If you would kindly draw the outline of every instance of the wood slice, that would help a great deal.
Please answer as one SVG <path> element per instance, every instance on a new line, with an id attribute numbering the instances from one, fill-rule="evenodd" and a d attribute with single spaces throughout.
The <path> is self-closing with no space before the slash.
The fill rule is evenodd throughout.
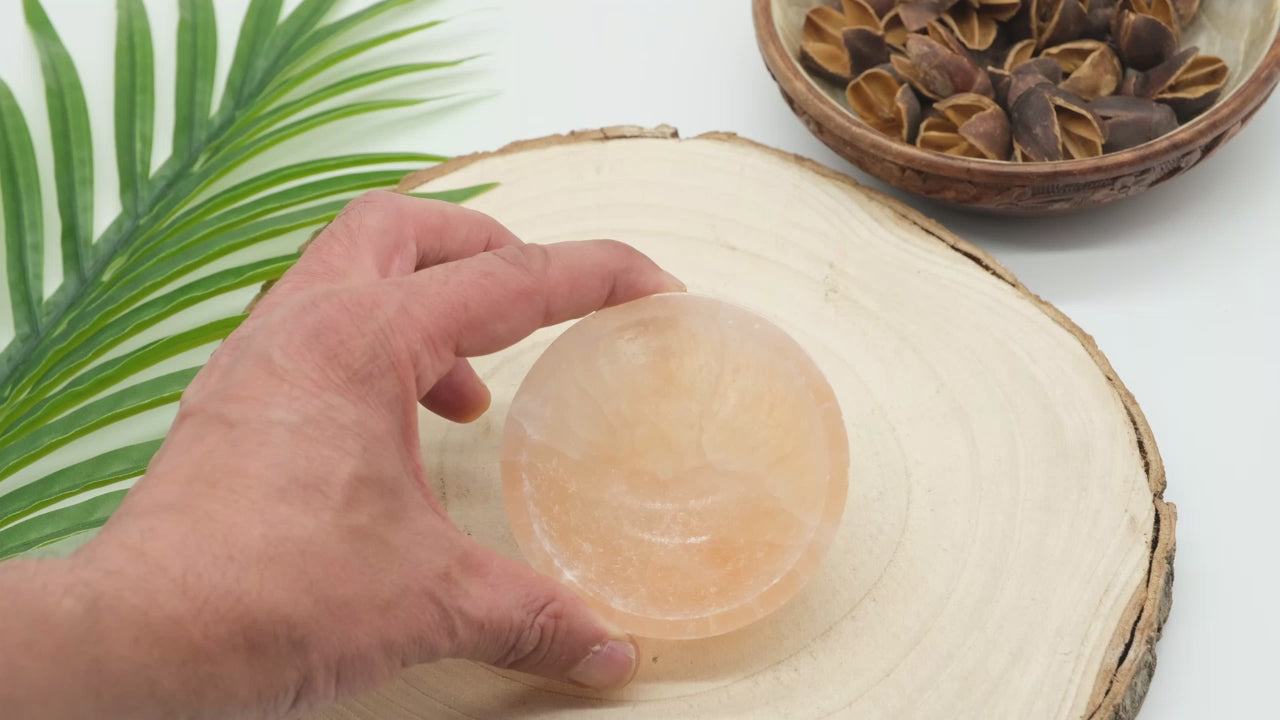
<path id="1" fill-rule="evenodd" d="M 793 335 L 820 365 L 839 397 L 849 432 L 851 464 L 847 509 L 831 549 L 801 594 L 773 616 L 728 635 L 698 641 L 641 641 L 641 667 L 633 685 L 608 695 L 455 660 L 410 669 L 395 684 L 318 715 L 329 719 L 486 718 L 694 718 L 1131 719 L 1141 703 L 1154 668 L 1154 646 L 1170 605 L 1175 509 L 1161 499 L 1165 476 L 1151 433 L 1137 405 L 1089 337 L 983 253 L 912 210 L 818 165 L 723 133 L 679 141 L 671 129 L 615 128 L 519 143 L 498 152 L 467 157 L 406 178 L 401 190 L 441 190 L 493 181 L 502 185 L 471 203 L 532 243 L 610 237 L 633 243 L 700 292 L 730 299 L 763 313 Z M 461 528 L 501 553 L 519 557 L 502 509 L 499 467 L 502 428 L 510 398 L 532 363 L 564 325 L 474 364 L 495 395 L 491 412 L 475 425 L 452 425 L 423 414 L 422 445 L 436 490 Z"/>

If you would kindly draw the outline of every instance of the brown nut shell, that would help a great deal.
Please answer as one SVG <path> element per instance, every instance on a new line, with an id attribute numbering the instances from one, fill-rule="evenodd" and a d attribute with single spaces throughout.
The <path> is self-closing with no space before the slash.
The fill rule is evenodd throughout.
<path id="1" fill-rule="evenodd" d="M 937 20 L 954 5 L 960 0 L 899 0 L 898 5 L 898 12 L 906 28 L 911 32 L 918 32 Z"/>
<path id="2" fill-rule="evenodd" d="M 896 0 L 864 0 L 865 4 L 882 20 L 898 4 Z"/>
<path id="3" fill-rule="evenodd" d="M 1229 74 L 1229 68 L 1220 57 L 1199 54 L 1198 48 L 1192 46 L 1181 51 L 1164 63 L 1137 77 L 1134 83 L 1134 95 L 1166 104 L 1172 108 L 1180 121 L 1187 122 L 1201 113 L 1217 101 L 1225 87 Z"/>
<path id="4" fill-rule="evenodd" d="M 973 55 L 968 47 L 941 21 L 936 21 L 925 27 L 924 34 L 936 42 L 962 57 L 973 59 Z"/>
<path id="5" fill-rule="evenodd" d="M 1084 37 L 1091 39 L 1105 40 L 1109 38 L 1116 13 L 1118 9 L 1118 0 L 1089 0 L 1087 7 L 1087 22 Z"/>
<path id="6" fill-rule="evenodd" d="M 1022 94 L 1031 89 L 1043 85 L 1056 86 L 1061 82 L 1063 77 L 1061 67 L 1055 60 L 1041 57 L 1022 63 L 1009 74 L 1009 83 L 1005 91 L 1003 106 L 1011 109 Z M 999 97 L 999 89 L 996 96 Z"/>
<path id="7" fill-rule="evenodd" d="M 1042 56 L 1057 61 L 1067 76 L 1059 87 L 1088 101 L 1114 94 L 1124 77 L 1124 71 L 1117 56 L 1106 43 L 1095 40 L 1078 40 L 1043 50 Z"/>
<path id="8" fill-rule="evenodd" d="M 1118 95 L 1099 99 L 1089 104 L 1089 109 L 1097 115 L 1104 129 L 1106 139 L 1103 148 L 1105 154 L 1133 148 L 1170 133 L 1179 126 L 1173 109 L 1164 104 L 1141 98 Z"/>
<path id="9" fill-rule="evenodd" d="M 971 92 L 991 97 L 995 94 L 989 76 L 970 58 L 955 52 L 927 36 L 914 34 L 907 39 L 906 56 L 895 55 L 890 58 L 894 68 L 913 86 L 925 96 L 934 100 L 941 100 L 960 93 Z"/>
<path id="10" fill-rule="evenodd" d="M 883 35 L 888 45 L 898 50 L 904 50 L 906 42 L 910 33 L 903 22 L 898 8 L 896 7 L 882 18 Z"/>
<path id="11" fill-rule="evenodd" d="M 1000 23 L 1009 20 L 1017 14 L 1022 5 L 1022 0 L 965 0 L 952 6 L 941 18 L 968 49 L 983 51 L 990 49 L 1000 35 Z"/>
<path id="12" fill-rule="evenodd" d="M 1105 137 L 1100 121 L 1081 99 L 1050 85 L 1044 84 L 1025 92 L 1014 105 L 1010 115 L 1016 156 L 1020 161 L 1047 162 L 1101 156 Z"/>
<path id="13" fill-rule="evenodd" d="M 882 31 L 880 19 L 881 14 L 874 9 L 868 0 L 841 0 L 842 13 L 845 19 L 846 27 L 862 27 Z"/>
<path id="14" fill-rule="evenodd" d="M 816 76 L 833 83 L 845 86 L 860 70 L 887 61 L 887 48 L 880 52 L 884 42 L 878 37 L 882 31 L 880 20 L 865 0 L 842 0 L 840 10 L 827 6 L 814 7 L 806 14 L 802 30 L 800 61 L 803 68 Z M 856 31 L 851 42 L 845 36 L 851 30 Z M 851 49 L 857 52 L 856 57 L 851 56 Z"/>
<path id="15" fill-rule="evenodd" d="M 922 148 L 959 156 L 993 160 L 1007 160 L 1011 151 L 1011 130 L 1007 114 L 991 98 L 970 93 L 954 95 L 936 104 L 930 115 L 921 125 L 917 145 Z"/>
<path id="16" fill-rule="evenodd" d="M 1004 70 L 1011 72 L 1015 68 L 1022 63 L 1032 59 L 1035 56 L 1036 46 L 1034 39 L 1026 39 L 1016 43 L 1010 47 L 1005 57 L 1003 64 Z"/>
<path id="17" fill-rule="evenodd" d="M 1084 0 L 1031 0 L 1034 35 L 1037 42 L 1037 47 L 1042 48 L 1069 42 L 1081 38 L 1088 26 L 1088 14 Z"/>
<path id="18" fill-rule="evenodd" d="M 847 84 L 852 78 L 851 64 L 849 56 L 842 46 L 836 46 L 823 43 L 804 41 L 801 46 L 800 61 L 802 68 L 814 75 L 826 81 L 840 85 Z"/>
<path id="19" fill-rule="evenodd" d="M 805 42 L 837 45 L 841 43 L 841 36 L 844 28 L 848 26 L 842 13 L 834 8 L 823 6 L 813 7 L 806 15 L 802 28 L 802 37 Z"/>
<path id="20" fill-rule="evenodd" d="M 997 21 L 989 15 L 985 15 L 967 2 L 960 2 L 953 6 L 947 13 L 942 16 L 942 20 L 963 43 L 967 48 L 975 50 L 987 50 L 995 42 L 999 29 Z"/>
<path id="21" fill-rule="evenodd" d="M 843 38 L 843 44 L 850 61 L 851 72 L 855 76 L 871 68 L 889 61 L 889 48 L 884 39 L 883 35 L 869 28 L 861 27 L 853 27 L 844 29 Z"/>
<path id="22" fill-rule="evenodd" d="M 1113 43 L 1120 58 L 1126 66 L 1140 71 L 1148 70 L 1166 61 L 1178 51 L 1179 36 L 1176 31 L 1152 15 L 1141 14 L 1128 10 L 1122 10 L 1117 14 L 1113 29 Z"/>
<path id="23" fill-rule="evenodd" d="M 909 142 L 913 142 L 921 120 L 921 106 L 913 89 L 884 67 L 877 67 L 866 71 L 853 80 L 846 89 L 846 98 L 851 108 L 857 116 L 874 129 L 884 134 Z"/>
<path id="24" fill-rule="evenodd" d="M 993 86 L 993 99 L 1002 107 L 1008 107 L 1008 94 L 1012 80 L 1012 74 L 1000 67 L 988 67 L 987 72 Z"/>
<path id="25" fill-rule="evenodd" d="M 890 14 L 897 4 L 897 0 L 863 0 L 872 11 L 879 18 L 884 19 L 884 15 Z"/>
<path id="26" fill-rule="evenodd" d="M 1024 4 L 1024 0 L 968 0 L 970 4 L 975 6 L 982 12 L 1001 22 L 1007 22 L 1016 16 Z"/>
<path id="27" fill-rule="evenodd" d="M 1033 6 L 1036 0 L 1024 0 L 1019 10 L 1006 24 L 1012 42 L 1017 42 L 1027 39 L 1034 39 Z"/>
<path id="28" fill-rule="evenodd" d="M 1176 36 L 1180 36 L 1181 22 L 1173 0 L 1122 0 L 1119 4 L 1120 9 L 1130 11 L 1138 14 L 1152 16 L 1171 29 Z"/>

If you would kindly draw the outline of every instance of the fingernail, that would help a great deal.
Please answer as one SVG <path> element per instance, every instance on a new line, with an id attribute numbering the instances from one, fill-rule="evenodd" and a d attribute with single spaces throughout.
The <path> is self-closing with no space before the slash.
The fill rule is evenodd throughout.
<path id="1" fill-rule="evenodd" d="M 589 655 L 570 671 L 568 680 L 590 688 L 600 690 L 615 688 L 626 684 L 634 674 L 636 662 L 636 648 L 630 640 L 609 640 L 607 643 L 593 647 Z"/>
<path id="2" fill-rule="evenodd" d="M 664 273 L 669 292 L 687 292 L 687 285 L 678 278 L 668 272 L 664 272 Z"/>

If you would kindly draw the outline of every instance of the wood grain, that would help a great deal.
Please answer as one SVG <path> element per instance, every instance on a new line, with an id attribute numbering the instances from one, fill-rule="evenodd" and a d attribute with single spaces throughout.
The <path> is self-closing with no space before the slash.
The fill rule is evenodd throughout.
<path id="1" fill-rule="evenodd" d="M 1155 667 L 1154 647 L 1170 607 L 1175 509 L 1163 500 L 1164 469 L 1142 411 L 1089 337 L 985 254 L 912 210 L 818 165 L 723 133 L 679 141 L 672 129 L 613 128 L 514 144 L 496 153 L 468 156 L 406 178 L 400 190 L 440 190 L 488 180 L 502 185 L 469 205 L 496 217 L 529 242 L 611 237 L 635 244 L 700 292 L 740 302 L 770 317 L 805 347 L 839 395 L 850 437 L 850 489 L 844 519 L 827 556 L 801 594 L 776 614 L 732 634 L 696 641 L 641 641 L 642 667 L 632 686 L 608 696 L 454 660 L 413 668 L 393 685 L 317 715 L 327 719 L 490 718 L 829 718 L 1133 719 Z M 544 329 L 514 348 L 474 362 L 494 393 L 494 409 L 475 425 L 455 426 L 423 414 L 422 447 L 436 489 L 457 525 L 497 551 L 518 557 L 501 505 L 499 463 L 503 419 L 513 391 L 538 355 L 565 327 Z"/>
<path id="2" fill-rule="evenodd" d="M 1187 172 L 1240 132 L 1271 95 L 1280 79 L 1280 0 L 1204 0 L 1200 17 L 1185 30 L 1184 45 L 1194 44 L 1229 61 L 1233 72 L 1226 95 L 1206 113 L 1170 134 L 1140 147 L 1092 159 L 1052 163 L 1023 164 L 962 158 L 926 151 L 882 135 L 856 118 L 842 99 L 843 89 L 828 87 L 808 75 L 798 64 L 799 34 L 805 11 L 821 0 L 753 0 L 754 21 L 759 49 L 786 102 L 808 129 L 831 149 L 866 172 L 900 189 L 948 204 L 1008 215 L 1043 215 L 1094 207 L 1131 197 Z"/>

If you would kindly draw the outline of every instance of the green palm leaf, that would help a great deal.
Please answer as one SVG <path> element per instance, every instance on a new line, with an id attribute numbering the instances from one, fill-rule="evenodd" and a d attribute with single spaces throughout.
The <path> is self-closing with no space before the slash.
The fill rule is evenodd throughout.
<path id="1" fill-rule="evenodd" d="M 190 162 L 193 153 L 203 138 L 208 125 L 216 70 L 216 45 L 217 39 L 213 0 L 179 0 L 180 6 L 177 49 L 175 120 L 172 146 L 174 158 Z"/>
<path id="2" fill-rule="evenodd" d="M 138 214 L 144 209 L 151 164 L 154 114 L 154 72 L 150 26 L 141 0 L 118 0 L 119 20 L 116 39 L 115 90 L 115 135 L 117 151 L 117 165 L 122 205 Z"/>
<path id="3" fill-rule="evenodd" d="M 57 448 L 96 430 L 149 409 L 177 400 L 182 391 L 195 375 L 198 368 L 192 368 L 138 383 L 107 395 L 84 405 L 56 420 L 17 438 L 0 449 L 0 475 L 9 475 L 44 457 Z"/>
<path id="4" fill-rule="evenodd" d="M 150 459 L 159 448 L 162 440 L 152 440 L 116 449 L 61 469 L 0 497 L 0 528 L 10 525 L 38 511 L 83 492 L 93 490 L 141 475 Z"/>
<path id="5" fill-rule="evenodd" d="M 33 143 L 27 124 L 8 85 L 0 81 L 0 193 L 5 199 L 3 213 L 6 231 L 5 242 L 6 269 L 17 344 L 28 340 L 40 330 L 42 318 L 41 313 L 43 293 L 43 218 L 38 174 Z M 6 348 L 6 360 L 11 361 L 15 356 L 9 354 L 13 346 Z M 0 373 L 7 371 L 9 363 L 0 363 Z"/>
<path id="6" fill-rule="evenodd" d="M 101 526 L 120 504 L 127 493 L 123 489 L 99 495 L 79 503 L 40 515 L 28 521 L 0 530 L 0 558 L 16 555 Z"/>
<path id="7" fill-rule="evenodd" d="M 70 57 L 43 9 L 36 3 L 27 0 L 24 6 L 29 26 L 35 39 L 46 84 L 46 94 L 52 138 L 59 211 L 62 221 L 61 251 L 64 277 L 81 284 L 91 251 L 93 214 L 93 155 L 88 111 L 80 81 Z"/>
<path id="8" fill-rule="evenodd" d="M 229 267 L 209 268 L 216 260 L 327 222 L 359 191 L 393 186 L 407 171 L 448 158 L 427 153 L 364 153 L 295 161 L 270 167 L 249 178 L 231 176 L 278 144 L 347 118 L 420 105 L 432 97 L 347 99 L 379 82 L 454 66 L 465 58 L 356 68 L 323 81 L 338 68 L 352 65 L 373 49 L 437 26 L 439 22 L 420 23 L 343 42 L 344 37 L 388 12 L 416 0 L 382 0 L 344 17 L 326 21 L 337 0 L 303 0 L 281 18 L 282 0 L 252 0 L 241 23 L 220 103 L 213 109 L 218 47 L 213 0 L 177 0 L 175 104 L 171 155 L 152 173 L 156 81 L 152 29 L 142 0 L 117 0 L 114 106 L 116 164 L 122 212 L 97 238 L 93 238 L 93 153 L 88 106 L 76 66 L 39 0 L 23 0 L 22 9 L 40 59 L 50 131 L 60 230 L 57 238 L 46 238 L 37 157 L 26 117 L 9 87 L 0 80 L 0 194 L 5 242 L 4 262 L 14 334 L 0 343 L 0 560 L 99 527 L 124 497 L 124 484 L 143 474 L 160 438 L 97 450 L 75 464 L 57 462 L 62 447 L 111 437 L 97 431 L 175 402 L 200 368 L 166 369 L 191 364 L 184 353 L 218 343 L 244 319 L 242 314 L 191 321 L 187 315 L 209 302 L 279 278 L 297 258 L 297 253 L 228 258 Z M 60 249 L 62 280 L 47 297 L 43 278 L 47 243 Z M 493 187 L 481 185 L 424 196 L 461 203 Z"/>

